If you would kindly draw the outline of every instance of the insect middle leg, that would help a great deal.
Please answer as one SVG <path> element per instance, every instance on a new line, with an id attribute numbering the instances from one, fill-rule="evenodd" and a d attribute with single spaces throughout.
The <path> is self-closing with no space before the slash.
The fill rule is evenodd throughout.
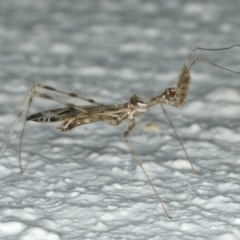
<path id="1" fill-rule="evenodd" d="M 126 143 L 129 148 L 132 155 L 133 155 L 134 159 L 140 167 L 146 178 L 149 184 L 153 190 L 156 196 L 164 211 L 166 216 L 171 219 L 171 217 L 168 213 L 164 205 L 162 200 L 157 191 L 152 181 L 148 175 L 144 167 L 143 166 L 142 162 L 139 158 L 136 152 L 129 141 L 128 138 L 129 133 L 132 131 L 135 126 L 135 119 L 133 118 L 134 119 L 129 119 L 130 121 L 130 125 L 129 125 L 127 130 L 124 133 L 124 139 Z"/>

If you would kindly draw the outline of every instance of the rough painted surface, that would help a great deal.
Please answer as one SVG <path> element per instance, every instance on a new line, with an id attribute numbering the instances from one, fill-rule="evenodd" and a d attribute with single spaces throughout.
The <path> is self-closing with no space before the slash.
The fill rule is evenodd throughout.
<path id="1" fill-rule="evenodd" d="M 0 238 L 7 240 L 28 240 L 117 239 L 186 240 L 199 239 L 236 240 L 240 238 L 240 161 L 239 154 L 240 132 L 240 76 L 223 71 L 205 63 L 199 63 L 193 68 L 192 79 L 187 104 L 180 109 L 167 108 L 199 175 L 193 175 L 180 147 L 160 108 L 156 107 L 137 120 L 137 126 L 130 138 L 144 165 L 159 192 L 172 219 L 166 218 L 154 195 L 123 141 L 122 134 L 128 123 L 113 128 L 101 122 L 60 134 L 56 130 L 56 124 L 28 123 L 26 129 L 22 153 L 24 173 L 19 175 L 17 146 L 22 122 L 16 128 L 0 162 Z M 2 145 L 8 133 L 27 92 L 34 83 L 39 82 L 94 98 L 104 103 L 117 103 L 127 99 L 134 93 L 147 98 L 160 93 L 167 87 L 175 86 L 178 74 L 187 54 L 195 46 L 212 47 L 224 47 L 239 42 L 239 1 L 218 1 L 217 3 L 205 1 L 146 1 L 135 0 L 117 1 L 70 1 L 58 0 L 46 1 L 17 0 L 0 1 L 0 133 Z M 201 52 L 201 55 L 223 66 L 240 71 L 240 48 L 222 52 Z M 31 112 L 54 108 L 60 105 L 35 98 Z"/>

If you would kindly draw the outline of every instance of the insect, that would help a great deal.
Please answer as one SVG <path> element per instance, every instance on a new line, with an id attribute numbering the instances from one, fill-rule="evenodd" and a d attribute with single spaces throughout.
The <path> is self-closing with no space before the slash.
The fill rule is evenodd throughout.
<path id="1" fill-rule="evenodd" d="M 143 114 L 151 107 L 158 104 L 160 105 L 182 148 L 191 166 L 192 172 L 195 173 L 194 167 L 180 138 L 163 105 L 164 104 L 168 104 L 176 107 L 180 107 L 185 104 L 190 82 L 190 70 L 193 65 L 200 60 L 202 60 L 221 69 L 238 74 L 240 73 L 218 65 L 203 57 L 197 57 L 192 60 L 192 58 L 196 50 L 209 51 L 215 51 L 226 50 L 240 46 L 236 44 L 229 47 L 213 49 L 197 47 L 192 50 L 188 56 L 186 61 L 184 64 L 175 87 L 165 89 L 163 93 L 152 97 L 146 100 L 134 94 L 128 101 L 120 104 L 107 105 L 96 101 L 92 99 L 83 97 L 71 92 L 63 91 L 38 83 L 32 86 L 32 87 L 28 93 L 15 121 L 6 140 L 0 153 L 0 157 L 1 157 L 19 120 L 23 114 L 23 113 L 26 108 L 26 114 L 21 133 L 19 146 L 19 164 L 21 172 L 23 172 L 21 153 L 23 136 L 26 124 L 27 121 L 44 122 L 61 122 L 57 129 L 60 132 L 67 132 L 74 128 L 82 125 L 101 121 L 113 126 L 119 125 L 122 121 L 127 120 L 129 121 L 129 125 L 123 134 L 125 142 L 129 148 L 132 155 L 135 160 L 140 167 L 163 209 L 165 214 L 169 218 L 171 218 L 165 206 L 154 185 L 143 166 L 143 165 L 136 152 L 128 139 L 128 136 L 135 126 L 135 118 Z M 28 116 L 33 97 L 37 97 L 35 96 L 61 104 L 64 107 L 44 111 Z M 85 101 L 89 103 L 89 105 L 76 105 L 51 96 L 43 92 L 46 91 L 55 92 L 73 98 Z"/>

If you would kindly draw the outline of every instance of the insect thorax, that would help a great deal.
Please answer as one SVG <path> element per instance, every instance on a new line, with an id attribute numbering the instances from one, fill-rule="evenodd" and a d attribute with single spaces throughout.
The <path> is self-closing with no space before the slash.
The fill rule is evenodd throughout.
<path id="1" fill-rule="evenodd" d="M 149 107 L 149 103 L 145 99 L 141 98 L 134 94 L 130 99 L 128 103 L 128 109 L 129 109 L 128 113 L 128 117 L 131 119 L 140 115 L 147 111 L 147 110 Z"/>

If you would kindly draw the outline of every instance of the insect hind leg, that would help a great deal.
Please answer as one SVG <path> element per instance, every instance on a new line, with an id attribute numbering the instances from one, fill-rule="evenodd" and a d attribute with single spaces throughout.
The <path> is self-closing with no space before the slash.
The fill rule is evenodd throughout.
<path id="1" fill-rule="evenodd" d="M 6 140 L 5 141 L 0 153 L 0 158 L 1 158 L 6 147 L 16 126 L 21 117 L 23 113 L 25 108 L 27 107 L 27 110 L 25 114 L 25 117 L 22 130 L 21 132 L 19 146 L 19 162 L 20 172 L 23 173 L 22 161 L 21 156 L 22 146 L 22 142 L 25 129 L 26 123 L 26 118 L 29 112 L 30 106 L 31 106 L 34 89 L 36 88 L 36 85 L 33 85 L 28 93 L 16 118 Z"/>

